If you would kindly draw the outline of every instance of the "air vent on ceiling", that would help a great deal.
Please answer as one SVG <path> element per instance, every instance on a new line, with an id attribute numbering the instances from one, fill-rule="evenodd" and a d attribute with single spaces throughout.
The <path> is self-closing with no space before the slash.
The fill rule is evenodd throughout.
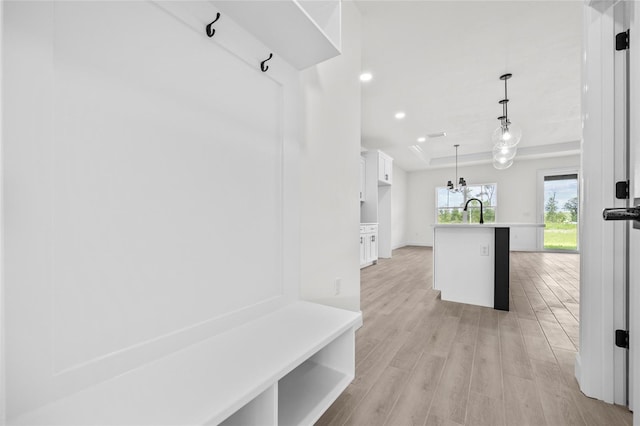
<path id="1" fill-rule="evenodd" d="M 446 136 L 446 132 L 438 132 L 440 133 L 435 133 L 429 134 L 427 135 L 429 139 L 439 138 L 442 137 Z"/>

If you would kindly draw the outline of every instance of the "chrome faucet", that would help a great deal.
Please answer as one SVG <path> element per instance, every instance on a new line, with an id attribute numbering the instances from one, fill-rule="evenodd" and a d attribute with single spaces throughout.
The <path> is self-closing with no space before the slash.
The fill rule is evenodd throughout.
<path id="1" fill-rule="evenodd" d="M 478 201 L 480 204 L 480 218 L 479 223 L 482 224 L 484 223 L 483 216 L 483 204 L 481 200 L 476 198 L 470 198 L 465 204 L 463 211 L 467 211 L 468 204 L 472 201 Z"/>

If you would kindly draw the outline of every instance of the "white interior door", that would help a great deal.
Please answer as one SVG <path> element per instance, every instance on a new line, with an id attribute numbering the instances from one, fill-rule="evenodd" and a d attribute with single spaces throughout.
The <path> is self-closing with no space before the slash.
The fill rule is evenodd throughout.
<path id="1" fill-rule="evenodd" d="M 627 214 L 630 219 L 640 218 L 640 172 L 640 124 L 638 119 L 640 115 L 640 46 L 630 41 L 628 49 L 620 56 L 616 58 L 616 97 L 623 97 L 625 102 L 616 102 L 616 108 L 624 110 L 624 123 L 621 122 L 620 114 L 616 114 L 616 129 L 624 133 L 628 155 L 625 162 L 622 166 L 626 168 L 630 179 L 629 196 L 626 209 L 619 209 L 619 214 Z M 628 320 L 629 340 L 628 363 L 628 407 L 633 411 L 635 407 L 640 407 L 640 349 L 640 315 L 638 311 L 640 304 L 640 263 L 634 260 L 640 258 L 640 220 L 628 220 L 626 224 L 624 233 L 628 244 L 628 262 L 626 268 L 628 275 Z M 622 2 L 617 5 L 620 9 L 616 14 L 616 21 L 624 23 L 628 22 L 629 34 L 633 37 L 639 27 L 640 19 L 640 8 L 633 2 Z M 633 425 L 640 425 L 640 416 L 634 416 Z M 617 161 L 621 160 L 617 154 Z M 623 73 L 625 78 L 620 78 Z M 621 89 L 623 83 L 625 87 Z"/>
<path id="2" fill-rule="evenodd" d="M 629 141 L 630 155 L 629 159 L 630 173 L 630 197 L 632 202 L 640 198 L 640 45 L 630 42 L 629 55 Z M 636 261 L 629 261 L 629 331 L 630 335 L 629 344 L 629 408 L 640 407 L 640 352 L 638 344 L 640 340 L 640 293 L 640 263 Z M 634 260 L 640 258 L 640 229 L 629 228 L 629 259 Z M 630 33 L 633 37 L 640 28 L 640 7 L 633 2 L 628 2 L 630 21 Z M 640 424 L 640 416 L 635 415 L 633 420 L 634 424 Z M 639 204 L 634 202 L 633 206 Z"/>
<path id="3" fill-rule="evenodd" d="M 620 405 L 629 405 L 629 368 L 630 352 L 626 348 L 624 332 L 629 330 L 629 273 L 630 239 L 637 236 L 629 220 L 633 199 L 624 185 L 629 182 L 631 169 L 629 118 L 630 54 L 628 49 L 621 45 L 613 48 L 618 34 L 623 38 L 629 28 L 630 11 L 628 2 L 618 2 L 607 14 L 612 20 L 611 32 L 602 38 L 611 44 L 610 53 L 603 55 L 603 68 L 609 68 L 612 74 L 606 74 L 611 80 L 611 84 L 605 88 L 613 92 L 611 98 L 613 112 L 609 117 L 612 132 L 601 143 L 611 149 L 612 159 L 612 187 L 614 181 L 616 187 L 615 196 L 612 192 L 610 208 L 605 209 L 604 219 L 615 221 L 606 228 L 607 232 L 612 234 L 612 253 L 610 269 L 612 274 L 610 284 L 613 290 L 612 326 L 616 333 L 616 346 L 613 351 L 613 402 Z"/>
<path id="4" fill-rule="evenodd" d="M 629 100 L 629 49 L 614 50 L 614 178 L 616 182 L 629 182 L 630 177 Z M 614 247 L 613 284 L 615 288 L 614 293 L 614 326 L 616 330 L 629 330 L 629 232 L 632 225 L 627 221 L 615 224 L 614 231 Z M 629 405 L 629 351 L 616 346 L 614 354 L 614 383 L 621 384 L 614 387 L 614 402 L 623 405 Z M 613 13 L 614 21 L 614 35 L 624 33 L 629 29 L 629 11 L 627 2 L 621 2 L 615 5 Z M 632 204 L 629 198 L 624 199 L 621 194 L 616 196 L 617 207 L 627 207 Z"/>

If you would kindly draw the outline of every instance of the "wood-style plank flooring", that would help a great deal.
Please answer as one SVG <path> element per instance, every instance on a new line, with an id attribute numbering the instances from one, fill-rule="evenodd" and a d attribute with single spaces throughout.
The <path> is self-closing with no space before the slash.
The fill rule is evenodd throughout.
<path id="1" fill-rule="evenodd" d="M 574 376 L 574 360 L 578 345 L 579 279 L 579 254 L 511 252 L 510 312 L 442 301 L 438 291 L 432 290 L 432 250 L 424 247 L 405 247 L 394 251 L 392 259 L 381 259 L 378 264 L 361 270 L 361 306 L 365 323 L 356 336 L 356 379 L 319 420 L 317 425 L 518 425 L 631 425 L 632 415 L 626 408 L 608 404 L 586 397 L 580 392 Z M 461 259 L 458 267 L 466 267 Z"/>

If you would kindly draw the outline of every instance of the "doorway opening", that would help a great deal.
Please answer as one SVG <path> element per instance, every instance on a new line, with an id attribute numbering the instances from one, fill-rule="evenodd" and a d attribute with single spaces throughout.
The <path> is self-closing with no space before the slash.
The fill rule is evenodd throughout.
<path id="1" fill-rule="evenodd" d="M 569 172 L 551 172 L 542 174 L 542 206 L 544 229 L 542 235 L 542 249 L 549 251 L 577 252 L 579 247 L 578 234 L 579 202 L 578 179 L 577 171 Z"/>

